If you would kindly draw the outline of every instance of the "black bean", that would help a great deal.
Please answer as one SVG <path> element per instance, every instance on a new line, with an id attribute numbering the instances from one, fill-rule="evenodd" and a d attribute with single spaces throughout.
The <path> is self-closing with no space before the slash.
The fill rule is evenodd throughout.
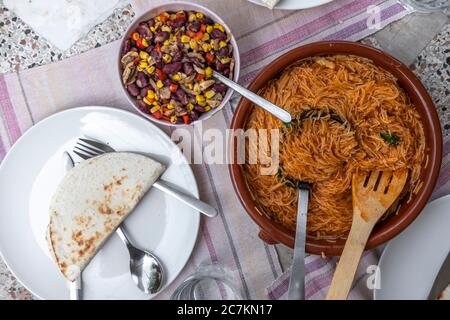
<path id="1" fill-rule="evenodd" d="M 228 68 L 227 68 L 223 70 L 222 74 L 227 77 L 229 77 L 230 73 L 230 69 Z"/>
<path id="2" fill-rule="evenodd" d="M 147 53 L 151 54 L 152 52 L 153 50 L 154 52 L 155 47 L 151 45 L 149 45 L 145 50 Z"/>
<path id="3" fill-rule="evenodd" d="M 176 73 L 182 68 L 182 64 L 179 62 L 174 62 L 176 63 L 166 64 L 162 69 L 162 71 L 167 74 L 172 75 Z"/>
<path id="4" fill-rule="evenodd" d="M 135 97 L 137 97 L 139 95 L 140 91 L 136 84 L 131 84 L 127 86 L 127 91 L 128 89 L 129 94 Z"/>
<path id="5" fill-rule="evenodd" d="M 197 104 L 194 106 L 194 109 L 201 113 L 204 113 L 205 111 L 205 109 L 201 106 Z"/>
<path id="6" fill-rule="evenodd" d="M 149 19 L 147 23 L 149 27 L 153 27 L 155 24 L 155 20 L 153 19 Z"/>
<path id="7" fill-rule="evenodd" d="M 224 93 L 227 89 L 226 85 L 225 85 L 221 83 L 216 83 L 215 85 L 214 83 L 213 89 L 215 92 L 220 93 Z"/>
<path id="8" fill-rule="evenodd" d="M 187 75 L 189 76 L 191 74 L 193 70 L 193 66 L 189 63 L 184 63 L 183 66 L 183 72 Z"/>
<path id="9" fill-rule="evenodd" d="M 169 37 L 169 33 L 165 31 L 162 31 L 158 32 L 155 36 L 154 41 L 157 43 L 161 43 L 168 39 Z"/>
<path id="10" fill-rule="evenodd" d="M 218 29 L 216 28 L 215 27 L 211 33 L 211 36 L 213 39 L 226 40 L 227 38 L 226 34 Z"/>
<path id="11" fill-rule="evenodd" d="M 172 21 L 172 28 L 176 28 L 177 29 L 181 27 L 185 22 L 186 21 L 182 21 L 180 20 L 176 19 Z"/>
<path id="12" fill-rule="evenodd" d="M 141 100 L 137 100 L 137 105 L 139 109 L 140 110 L 145 113 L 147 114 L 151 113 L 149 112 L 149 108 L 148 106 L 145 102 Z"/>
<path id="13" fill-rule="evenodd" d="M 163 84 L 167 87 L 169 87 L 172 83 L 173 82 L 169 79 L 165 79 L 163 82 Z"/>
<path id="14" fill-rule="evenodd" d="M 201 28 L 200 21 L 196 20 L 194 20 L 194 21 L 188 24 L 187 29 L 192 32 L 195 32 L 196 33 L 200 31 L 200 26 Z"/>
<path id="15" fill-rule="evenodd" d="M 177 117 L 176 123 L 179 124 L 185 123 L 184 122 L 182 117 L 181 117 Z"/>
<path id="16" fill-rule="evenodd" d="M 138 49 L 135 47 L 133 47 L 129 50 L 131 51 L 138 52 Z"/>

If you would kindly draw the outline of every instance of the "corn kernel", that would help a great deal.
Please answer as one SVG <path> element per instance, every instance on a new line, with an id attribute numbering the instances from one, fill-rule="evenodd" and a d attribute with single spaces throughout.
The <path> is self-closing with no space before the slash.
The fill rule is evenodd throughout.
<path id="1" fill-rule="evenodd" d="M 141 71 L 147 68 L 148 66 L 148 65 L 147 61 L 143 60 L 142 59 L 139 63 L 139 68 L 143 69 Z"/>
<path id="2" fill-rule="evenodd" d="M 154 33 L 156 32 L 156 28 L 153 26 L 149 28 L 151 29 L 150 30 Z"/>
<path id="3" fill-rule="evenodd" d="M 173 103 L 172 105 L 170 102 L 167 106 L 168 109 L 170 110 L 174 109 Z"/>
<path id="4" fill-rule="evenodd" d="M 190 104 L 187 104 L 187 108 L 190 112 L 191 111 L 194 109 L 194 105 L 192 103 L 188 103 Z"/>
<path id="5" fill-rule="evenodd" d="M 225 32 L 224 27 L 221 25 L 217 23 L 215 23 L 214 26 L 214 28 L 218 29 L 223 32 Z"/>
<path id="6" fill-rule="evenodd" d="M 166 63 L 170 63 L 172 60 L 172 56 L 169 54 L 165 54 L 163 57 L 163 61 Z"/>
<path id="7" fill-rule="evenodd" d="M 211 45 L 207 43 L 203 43 L 202 46 L 203 51 L 205 52 L 209 52 L 211 49 Z"/>
<path id="8" fill-rule="evenodd" d="M 202 102 L 197 102 L 200 106 L 205 107 L 207 105 L 206 101 L 200 101 Z"/>
<path id="9" fill-rule="evenodd" d="M 149 58 L 149 54 L 148 53 L 144 51 L 140 51 L 139 54 L 140 59 L 145 60 L 147 60 Z"/>
<path id="10" fill-rule="evenodd" d="M 223 41 L 220 41 L 219 46 L 221 48 L 222 48 L 227 46 L 227 42 Z"/>
<path id="11" fill-rule="evenodd" d="M 213 73 L 213 71 L 211 67 L 207 67 L 205 70 L 205 76 L 207 77 L 211 77 Z"/>
<path id="12" fill-rule="evenodd" d="M 152 113 L 153 113 L 160 110 L 162 108 L 158 105 L 156 105 L 154 106 L 150 109 L 151 114 Z"/>
<path id="13" fill-rule="evenodd" d="M 156 68 L 153 66 L 148 66 L 146 69 L 147 73 L 149 74 L 153 74 L 155 72 Z"/>
<path id="14" fill-rule="evenodd" d="M 209 34 L 210 33 L 213 31 L 214 27 L 210 25 L 209 24 L 206 28 L 206 30 Z"/>
<path id="15" fill-rule="evenodd" d="M 198 83 L 195 83 L 193 89 L 191 90 L 193 90 L 195 94 L 200 94 L 201 90 Z"/>
<path id="16" fill-rule="evenodd" d="M 146 39 L 142 39 L 141 42 L 143 47 L 148 47 L 149 45 Z"/>
<path id="17" fill-rule="evenodd" d="M 205 106 L 204 108 L 206 112 L 210 111 L 211 110 L 211 106 L 207 105 L 209 106 Z"/>
<path id="18" fill-rule="evenodd" d="M 175 14 L 171 14 L 170 17 L 171 20 L 175 20 L 177 17 L 177 15 Z"/>
<path id="19" fill-rule="evenodd" d="M 139 33 L 138 32 L 134 32 L 132 35 L 132 39 L 135 41 L 137 41 L 139 38 Z"/>
<path id="20" fill-rule="evenodd" d="M 195 13 L 191 13 L 188 18 L 189 22 L 191 22 L 197 19 L 196 14 Z"/>
<path id="21" fill-rule="evenodd" d="M 166 25 L 162 25 L 164 26 L 161 26 L 161 30 L 167 32 L 171 33 L 170 32 L 172 31 L 170 27 Z"/>
<path id="22" fill-rule="evenodd" d="M 196 95 L 196 101 L 199 102 L 205 101 L 205 97 L 201 95 Z"/>
<path id="23" fill-rule="evenodd" d="M 208 33 L 204 33 L 202 39 L 202 41 L 209 41 L 210 39 L 210 35 Z"/>
<path id="24" fill-rule="evenodd" d="M 204 14 L 200 12 L 197 12 L 196 15 L 197 18 L 200 19 L 204 17 Z"/>
<path id="25" fill-rule="evenodd" d="M 186 87 L 191 90 L 193 90 L 193 84 L 192 83 L 188 83 L 187 85 L 186 83 Z"/>
<path id="26" fill-rule="evenodd" d="M 186 35 L 182 35 L 181 38 L 181 42 L 184 43 L 188 43 L 190 41 L 190 37 Z"/>
<path id="27" fill-rule="evenodd" d="M 177 117 L 175 116 L 171 116 L 170 121 L 172 123 L 176 123 L 177 119 Z"/>
<path id="28" fill-rule="evenodd" d="M 163 43 L 164 46 L 169 46 L 170 45 L 170 41 L 169 40 L 165 40 Z"/>
<path id="29" fill-rule="evenodd" d="M 162 81 L 160 80 L 159 79 L 156 83 L 157 88 L 160 89 L 163 87 L 164 87 L 164 85 Z"/>
<path id="30" fill-rule="evenodd" d="M 206 92 L 205 95 L 206 98 L 209 99 L 213 98 L 216 94 L 214 90 L 210 90 Z"/>
<path id="31" fill-rule="evenodd" d="M 151 105 L 152 103 L 152 101 L 151 101 L 145 97 L 144 96 L 143 100 L 147 105 Z"/>
<path id="32" fill-rule="evenodd" d="M 147 98 L 150 100 L 155 98 L 156 95 L 154 91 L 152 90 L 148 90 L 147 94 Z"/>
<path id="33" fill-rule="evenodd" d="M 224 57 L 220 59 L 220 62 L 223 64 L 227 64 L 231 62 L 231 58 L 229 57 Z"/>
<path id="34" fill-rule="evenodd" d="M 137 71 L 141 72 L 145 70 L 146 69 L 141 68 L 138 64 L 137 69 Z"/>
<path id="35" fill-rule="evenodd" d="M 190 40 L 189 45 L 192 50 L 196 50 L 198 47 L 198 45 L 196 41 L 194 40 Z"/>
<path id="36" fill-rule="evenodd" d="M 181 76 L 178 72 L 177 74 L 173 75 L 172 80 L 176 81 L 180 81 L 181 80 Z"/>

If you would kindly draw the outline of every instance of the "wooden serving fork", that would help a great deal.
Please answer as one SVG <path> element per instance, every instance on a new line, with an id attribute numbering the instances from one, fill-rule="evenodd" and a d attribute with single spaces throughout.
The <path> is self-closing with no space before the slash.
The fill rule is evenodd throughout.
<path id="1" fill-rule="evenodd" d="M 333 277 L 333 279 L 326 298 L 328 300 L 342 300 L 347 299 L 360 259 L 372 230 L 377 222 L 400 195 L 405 185 L 408 174 L 408 170 L 400 170 L 396 171 L 373 171 L 368 174 L 363 172 L 352 175 L 353 220 L 351 229 L 342 254 Z"/>

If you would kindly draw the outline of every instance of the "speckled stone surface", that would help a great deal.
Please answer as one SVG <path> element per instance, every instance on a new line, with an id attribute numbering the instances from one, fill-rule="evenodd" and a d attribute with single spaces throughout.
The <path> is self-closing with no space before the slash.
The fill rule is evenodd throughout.
<path id="1" fill-rule="evenodd" d="M 3 7 L 3 1 L 0 0 L 0 73 L 13 72 L 57 61 L 119 39 L 133 19 L 134 14 L 130 6 L 118 9 L 105 21 L 90 31 L 88 35 L 79 41 L 70 49 L 64 52 L 59 50 L 35 33 L 11 12 Z M 427 88 L 436 104 L 442 125 L 444 135 L 450 135 L 450 24 L 447 24 L 442 30 L 418 57 L 416 61 L 411 67 Z M 24 288 L 20 284 L 10 272 L 2 261 L 0 261 L 0 299 L 33 299 L 32 295 Z M 379 44 L 374 37 L 368 37 L 361 42 L 380 48 Z M 283 264 L 290 264 L 290 250 L 283 250 L 281 258 L 287 261 Z"/>

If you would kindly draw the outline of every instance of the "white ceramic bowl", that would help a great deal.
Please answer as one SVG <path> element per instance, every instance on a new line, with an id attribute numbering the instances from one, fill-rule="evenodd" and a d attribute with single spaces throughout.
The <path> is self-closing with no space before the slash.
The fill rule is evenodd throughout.
<path id="1" fill-rule="evenodd" d="M 192 3 L 179 1 L 181 2 L 171 2 L 152 7 L 143 14 L 135 18 L 134 22 L 128 28 L 123 38 L 117 57 L 117 81 L 119 81 L 123 91 L 129 101 L 139 114 L 156 123 L 161 125 L 177 127 L 186 126 L 186 124 L 176 124 L 163 120 L 156 119 L 150 115 L 143 112 L 137 107 L 136 99 L 129 94 L 122 82 L 122 74 L 120 62 L 122 55 L 122 50 L 125 40 L 129 38 L 131 33 L 135 30 L 139 23 L 143 21 L 148 20 L 157 16 L 164 11 L 177 11 L 181 10 L 201 12 L 210 17 L 214 21 L 219 23 L 225 28 L 227 33 L 231 35 L 230 43 L 233 45 L 233 57 L 235 60 L 235 65 L 233 73 L 233 79 L 236 83 L 239 79 L 240 63 L 240 58 L 237 43 L 230 29 L 222 19 L 214 12 L 200 5 Z M 205 120 L 211 117 L 222 109 L 231 98 L 233 91 L 228 89 L 220 106 L 200 115 L 198 120 L 191 122 L 190 125 L 199 121 Z"/>

